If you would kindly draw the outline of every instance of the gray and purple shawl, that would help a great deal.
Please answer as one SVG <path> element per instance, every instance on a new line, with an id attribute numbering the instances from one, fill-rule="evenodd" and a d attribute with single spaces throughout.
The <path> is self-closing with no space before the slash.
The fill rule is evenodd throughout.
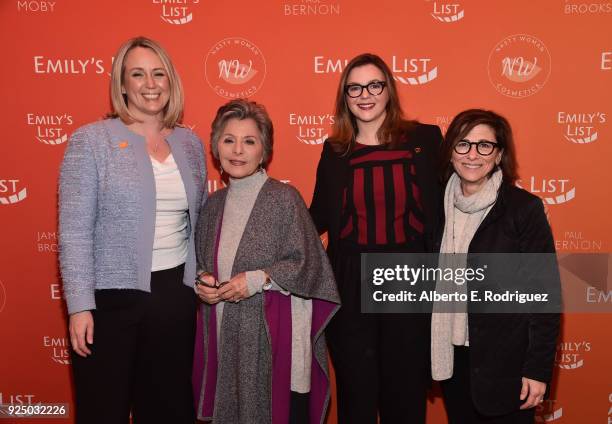
<path id="1" fill-rule="evenodd" d="M 236 303 L 225 303 L 219 341 L 217 339 L 215 305 L 201 304 L 198 315 L 193 379 L 197 418 L 203 420 L 213 420 L 215 424 L 287 424 L 289 416 L 291 361 L 291 299 L 276 291 L 266 291 Z M 319 237 L 302 198 L 294 188 L 269 178 L 259 193 L 239 244 L 233 266 L 232 275 L 247 271 L 261 269 L 268 273 L 275 282 L 293 295 L 311 299 L 313 306 L 311 336 L 312 354 L 310 404 L 310 424 L 323 424 L 330 396 L 329 379 L 324 329 L 339 306 L 339 299 L 333 274 Z M 200 268 L 215 273 L 218 244 L 227 189 L 223 189 L 212 195 L 201 211 L 196 237 L 196 251 Z"/>

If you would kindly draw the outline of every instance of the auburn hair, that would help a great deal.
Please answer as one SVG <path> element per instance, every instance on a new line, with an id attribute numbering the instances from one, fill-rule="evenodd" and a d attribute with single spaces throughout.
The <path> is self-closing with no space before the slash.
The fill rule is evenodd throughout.
<path id="1" fill-rule="evenodd" d="M 353 58 L 346 66 L 342 72 L 337 90 L 335 105 L 335 119 L 332 128 L 332 133 L 329 139 L 333 149 L 338 153 L 348 154 L 354 147 L 358 129 L 356 120 L 349 108 L 346 97 L 345 88 L 349 74 L 353 69 L 370 64 L 375 66 L 383 73 L 389 98 L 386 107 L 386 115 L 384 120 L 377 132 L 377 137 L 380 143 L 392 148 L 403 142 L 406 132 L 416 125 L 417 121 L 409 121 L 404 119 L 394 78 L 390 68 L 379 56 L 369 53 L 364 53 Z"/>

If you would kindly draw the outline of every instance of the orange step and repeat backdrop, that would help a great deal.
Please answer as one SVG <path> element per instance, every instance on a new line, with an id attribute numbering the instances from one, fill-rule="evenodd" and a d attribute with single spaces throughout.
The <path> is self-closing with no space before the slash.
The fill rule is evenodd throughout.
<path id="1" fill-rule="evenodd" d="M 58 170 L 69 135 L 79 126 L 102 117 L 109 110 L 108 85 L 113 54 L 124 40 L 142 34 L 158 40 L 170 53 L 183 81 L 187 98 L 184 124 L 194 129 L 208 145 L 209 126 L 217 108 L 229 98 L 248 97 L 266 105 L 275 123 L 276 143 L 270 174 L 297 187 L 309 203 L 321 146 L 333 122 L 333 102 L 339 75 L 348 58 L 369 50 L 382 56 L 393 69 L 407 116 L 440 126 L 444 132 L 454 114 L 469 107 L 488 107 L 508 117 L 516 132 L 522 187 L 544 199 L 559 252 L 609 252 L 612 236 L 609 163 L 612 156 L 611 94 L 612 62 L 612 3 L 605 0 L 453 0 L 240 0 L 223 2 L 208 0 L 1 0 L 0 5 L 0 32 L 2 39 L 1 115 L 6 133 L 0 142 L 0 259 L 0 404 L 72 403 L 66 323 L 57 260 L 57 188 Z M 612 423 L 611 316 L 604 314 L 565 314 L 552 397 L 538 409 L 538 422 L 571 423 Z M 433 424 L 446 422 L 441 400 L 435 391 L 430 398 L 429 421 Z M 594 302 L 612 302 L 610 287 L 602 286 L 585 289 Z M 219 174 L 210 161 L 209 191 L 221 187 Z M 337 423 L 333 403 L 328 423 Z"/>

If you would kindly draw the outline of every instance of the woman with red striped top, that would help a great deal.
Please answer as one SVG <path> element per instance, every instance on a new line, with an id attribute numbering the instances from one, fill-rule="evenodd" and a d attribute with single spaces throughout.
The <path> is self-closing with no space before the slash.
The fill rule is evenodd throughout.
<path id="1" fill-rule="evenodd" d="M 344 69 L 337 92 L 333 133 L 325 143 L 317 170 L 316 184 L 310 211 L 319 233 L 328 232 L 328 254 L 336 277 L 342 305 L 330 323 L 327 333 L 328 345 L 336 373 L 339 424 L 375 424 L 379 415 L 381 423 L 425 423 L 426 391 L 430 381 L 429 362 L 429 318 L 418 314 L 362 314 L 360 308 L 360 254 L 367 252 L 425 252 L 424 236 L 436 221 L 435 213 L 439 190 L 437 175 L 438 152 L 442 137 L 438 127 L 404 119 L 392 73 L 381 57 L 371 54 L 362 54 L 351 60 Z"/>

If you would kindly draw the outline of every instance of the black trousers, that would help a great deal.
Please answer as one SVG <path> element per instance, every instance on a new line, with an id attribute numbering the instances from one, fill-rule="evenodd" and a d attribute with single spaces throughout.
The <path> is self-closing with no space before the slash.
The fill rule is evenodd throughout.
<path id="1" fill-rule="evenodd" d="M 342 304 L 326 330 L 328 346 L 336 374 L 339 424 L 376 424 L 379 415 L 381 424 L 426 423 L 426 395 L 430 382 L 430 314 L 361 314 L 360 285 L 360 255 L 350 254 L 337 259 L 334 267 Z"/>
<path id="2" fill-rule="evenodd" d="M 299 393 L 291 391 L 290 402 L 290 407 L 289 424 L 310 424 L 309 415 L 309 401 L 310 393 Z"/>
<path id="3" fill-rule="evenodd" d="M 501 416 L 490 417 L 481 415 L 476 409 L 472 399 L 469 372 L 469 347 L 458 347 L 456 346 L 454 350 L 454 362 L 453 375 L 450 379 L 442 381 L 441 384 L 449 424 L 533 424 L 535 412 L 535 408 L 524 410 L 519 410 L 512 413 Z M 518 398 L 519 393 L 515 394 Z"/>
<path id="4" fill-rule="evenodd" d="M 192 289 L 182 283 L 183 269 L 182 265 L 172 269 L 159 271 L 151 273 L 151 294 L 136 290 L 116 289 L 98 290 L 95 294 L 97 310 L 93 311 L 94 321 L 94 342 L 90 347 L 92 354 L 86 358 L 80 357 L 73 352 L 72 357 L 76 404 L 76 424 L 128 424 L 131 411 L 134 424 L 168 423 L 179 424 L 193 424 L 195 420 L 191 379 L 195 330 L 196 297 Z"/>

